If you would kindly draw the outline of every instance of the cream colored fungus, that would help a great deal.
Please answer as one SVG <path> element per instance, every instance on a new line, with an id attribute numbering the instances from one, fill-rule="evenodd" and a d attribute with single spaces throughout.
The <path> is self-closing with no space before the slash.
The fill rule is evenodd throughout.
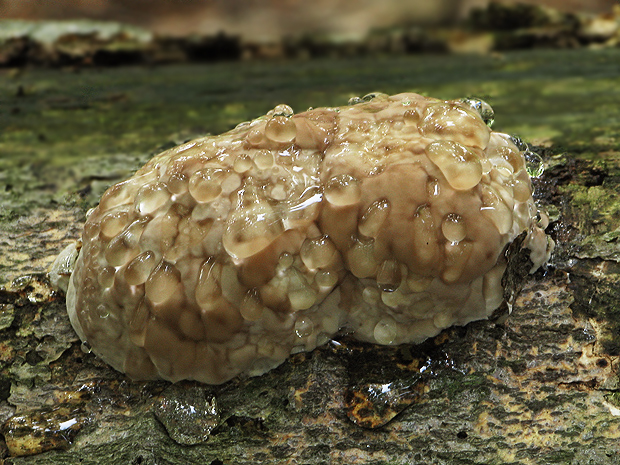
<path id="1" fill-rule="evenodd" d="M 550 248 L 546 236 L 535 223 L 536 209 L 523 155 L 507 135 L 492 132 L 474 109 L 459 101 L 443 101 L 412 94 L 381 95 L 346 107 L 316 109 L 294 115 L 289 106 L 280 105 L 266 115 L 220 136 L 197 139 L 156 156 L 128 180 L 110 188 L 87 219 L 78 260 L 70 280 L 67 303 L 70 318 L 78 334 L 105 361 L 135 379 L 197 380 L 208 383 L 222 383 L 241 373 L 256 376 L 282 363 L 291 352 L 314 349 L 344 328 L 360 340 L 383 344 L 417 343 L 451 326 L 486 317 L 503 302 L 501 280 L 506 264 L 502 253 L 506 245 L 525 230 L 535 269 L 547 259 Z"/>

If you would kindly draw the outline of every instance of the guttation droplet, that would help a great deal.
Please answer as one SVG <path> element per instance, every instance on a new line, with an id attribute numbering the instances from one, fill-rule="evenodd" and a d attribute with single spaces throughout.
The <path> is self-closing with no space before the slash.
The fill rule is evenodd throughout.
<path id="1" fill-rule="evenodd" d="M 289 277 L 288 294 L 289 301 L 291 305 L 292 310 L 295 311 L 305 310 L 311 307 L 315 304 L 317 297 L 317 291 L 311 286 L 310 286 L 306 279 L 300 272 L 295 269 L 292 269 Z"/>
<path id="2" fill-rule="evenodd" d="M 261 318 L 265 307 L 264 306 L 256 289 L 251 289 L 247 291 L 239 308 L 239 310 L 244 319 L 250 321 L 255 321 Z"/>
<path id="3" fill-rule="evenodd" d="M 330 288 L 336 285 L 338 281 L 338 274 L 334 271 L 321 270 L 316 273 L 315 278 L 316 285 L 326 288 Z"/>
<path id="4" fill-rule="evenodd" d="M 155 266 L 155 254 L 151 251 L 145 251 L 134 258 L 127 266 L 124 272 L 125 279 L 129 285 L 139 285 L 145 282 Z"/>
<path id="5" fill-rule="evenodd" d="M 336 248 L 332 241 L 326 236 L 322 236 L 317 238 L 306 239 L 302 245 L 300 251 L 301 258 L 305 265 L 310 269 L 324 268 L 333 262 L 336 251 Z"/>
<path id="6" fill-rule="evenodd" d="M 146 301 L 143 299 L 135 309 L 129 321 L 129 334 L 131 341 L 139 347 L 143 347 L 146 339 L 146 335 L 145 328 L 151 316 Z"/>
<path id="7" fill-rule="evenodd" d="M 405 124 L 410 126 L 417 125 L 420 121 L 421 118 L 419 113 L 415 110 L 407 110 L 403 115 L 403 119 Z"/>
<path id="8" fill-rule="evenodd" d="M 211 311 L 218 307 L 218 300 L 221 295 L 221 286 L 220 282 L 221 272 L 222 265 L 211 258 L 204 262 L 201 268 L 198 281 L 196 287 L 195 295 L 196 301 L 203 311 Z"/>
<path id="9" fill-rule="evenodd" d="M 98 276 L 98 281 L 103 288 L 109 288 L 113 286 L 114 282 L 114 278 L 116 270 L 114 266 L 107 266 L 102 268 Z"/>
<path id="10" fill-rule="evenodd" d="M 194 173 L 191 177 L 189 183 L 189 190 L 190 194 L 196 201 L 201 203 L 208 202 L 216 198 L 222 191 L 222 183 L 227 174 L 228 174 L 226 170 L 218 168 L 205 168 Z"/>
<path id="11" fill-rule="evenodd" d="M 455 189 L 460 190 L 466 190 L 475 187 L 480 181 L 482 177 L 482 167 L 479 159 L 477 155 L 466 147 L 458 143 L 446 140 L 439 140 L 428 145 L 425 150 L 429 158 L 441 171 L 450 185 Z"/>
<path id="12" fill-rule="evenodd" d="M 364 240 L 358 237 L 347 253 L 347 260 L 349 269 L 353 275 L 359 278 L 366 278 L 375 274 L 378 264 L 374 256 L 374 240 Z"/>
<path id="13" fill-rule="evenodd" d="M 462 101 L 478 112 L 484 122 L 490 127 L 494 124 L 494 111 L 492 107 L 488 103 L 481 99 L 475 98 L 464 98 L 460 100 Z"/>
<path id="14" fill-rule="evenodd" d="M 288 117 L 293 116 L 294 112 L 292 108 L 289 105 L 285 104 L 278 104 L 274 109 L 267 113 L 268 116 L 283 116 Z"/>
<path id="15" fill-rule="evenodd" d="M 488 144 L 491 132 L 490 128 L 486 125 L 478 113 L 474 111 L 462 104 L 457 104 L 449 102 L 428 104 L 423 113 L 421 120 L 418 125 L 418 129 L 422 135 L 428 136 L 434 139 L 446 139 L 469 146 L 475 146 L 479 148 L 484 149 Z"/>
<path id="16" fill-rule="evenodd" d="M 362 101 L 366 102 L 370 102 L 375 99 L 381 99 L 385 100 L 385 99 L 389 98 L 389 95 L 379 92 L 374 92 L 366 94 L 362 97 Z"/>
<path id="17" fill-rule="evenodd" d="M 301 338 L 310 336 L 314 329 L 314 324 L 312 320 L 308 318 L 303 318 L 305 319 L 300 319 L 295 322 L 295 332 L 297 336 Z"/>
<path id="18" fill-rule="evenodd" d="M 188 189 L 188 178 L 186 174 L 181 172 L 173 172 L 170 176 L 168 180 L 167 185 L 169 191 L 174 194 L 180 195 L 185 193 Z"/>
<path id="19" fill-rule="evenodd" d="M 360 182 L 353 176 L 346 174 L 342 174 L 333 177 L 326 183 L 324 194 L 328 202 L 336 206 L 345 206 L 355 204 L 361 197 L 361 189 Z"/>
<path id="20" fill-rule="evenodd" d="M 355 105 L 360 103 L 364 103 L 364 101 L 361 97 L 357 96 L 355 96 L 348 99 L 348 105 Z"/>
<path id="21" fill-rule="evenodd" d="M 180 282 L 180 274 L 173 264 L 163 261 L 154 270 L 146 281 L 145 290 L 146 296 L 152 303 L 157 304 L 163 303 L 167 301 L 177 292 Z"/>
<path id="22" fill-rule="evenodd" d="M 240 154 L 235 160 L 233 166 L 234 171 L 238 173 L 243 173 L 247 171 L 251 168 L 252 164 L 252 159 L 248 155 L 244 154 Z"/>
<path id="23" fill-rule="evenodd" d="M 528 148 L 524 152 L 524 156 L 526 163 L 526 170 L 530 176 L 534 178 L 538 177 L 542 175 L 544 171 L 544 166 L 543 162 L 542 157 Z"/>
<path id="24" fill-rule="evenodd" d="M 524 151 L 528 150 L 528 145 L 519 137 L 515 135 L 514 135 L 509 136 L 509 137 L 512 143 L 517 147 L 519 151 Z"/>
<path id="25" fill-rule="evenodd" d="M 255 154 L 254 159 L 254 163 L 258 169 L 264 170 L 268 169 L 272 167 L 274 163 L 274 159 L 273 155 L 270 151 L 264 150 L 260 150 Z"/>
<path id="26" fill-rule="evenodd" d="M 103 304 L 99 304 L 96 309 L 96 310 L 95 314 L 101 319 L 106 319 L 110 317 L 110 309 L 107 305 Z"/>
<path id="27" fill-rule="evenodd" d="M 136 208 L 141 215 L 147 215 L 152 213 L 158 209 L 166 203 L 170 197 L 170 194 L 165 185 L 159 182 L 144 185 L 138 192 L 136 196 Z"/>
<path id="28" fill-rule="evenodd" d="M 459 214 L 451 213 L 447 215 L 442 224 L 442 232 L 444 236 L 448 241 L 453 242 L 459 242 L 465 238 L 466 232 L 462 217 Z"/>
<path id="29" fill-rule="evenodd" d="M 399 263 L 394 260 L 386 260 L 380 265 L 376 279 L 377 283 L 383 292 L 393 292 L 398 288 L 401 282 L 402 276 Z"/>
<path id="30" fill-rule="evenodd" d="M 488 186 L 483 186 L 482 193 L 482 201 L 483 205 L 481 208 L 482 213 L 494 224 L 500 234 L 505 234 L 509 232 L 512 226 L 513 222 L 512 212 L 504 202 L 498 193 L 492 188 Z"/>
<path id="31" fill-rule="evenodd" d="M 378 322 L 375 326 L 374 331 L 374 337 L 378 344 L 387 345 L 393 343 L 396 338 L 397 334 L 397 329 L 396 324 L 394 320 L 390 318 L 384 318 Z"/>
<path id="32" fill-rule="evenodd" d="M 364 235 L 364 236 L 376 238 L 380 231 L 382 226 L 389 215 L 390 209 L 390 205 L 389 201 L 385 199 L 374 201 L 367 209 L 362 216 L 358 227 L 360 234 Z"/>
<path id="33" fill-rule="evenodd" d="M 442 274 L 442 278 L 445 282 L 450 283 L 458 281 L 461 278 L 473 249 L 472 243 L 467 241 L 456 242 L 446 243 L 445 248 L 445 268 Z"/>
<path id="34" fill-rule="evenodd" d="M 120 233 L 125 227 L 129 219 L 129 215 L 127 211 L 114 211 L 105 215 L 101 222 L 101 233 L 109 238 L 113 237 Z"/>
<path id="35" fill-rule="evenodd" d="M 242 210 L 234 212 L 228 219 L 222 238 L 222 244 L 227 252 L 232 256 L 238 259 L 246 258 L 256 254 L 270 245 L 283 231 L 282 221 L 268 204 L 263 202 L 255 204 L 244 211 Z"/>
<path id="36" fill-rule="evenodd" d="M 282 143 L 287 143 L 292 141 L 295 139 L 297 130 L 294 120 L 286 116 L 275 116 L 267 122 L 265 129 L 265 136 L 272 141 Z"/>
<path id="37" fill-rule="evenodd" d="M 139 242 L 148 217 L 145 217 L 135 221 L 129 225 L 118 235 L 111 239 L 106 248 L 104 255 L 108 263 L 112 266 L 122 266 L 139 253 Z"/>

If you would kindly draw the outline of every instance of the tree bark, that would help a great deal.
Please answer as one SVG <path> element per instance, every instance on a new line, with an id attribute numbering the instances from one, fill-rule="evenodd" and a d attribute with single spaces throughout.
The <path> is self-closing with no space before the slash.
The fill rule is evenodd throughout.
<path id="1" fill-rule="evenodd" d="M 19 464 L 251 464 L 260 463 L 295 464 L 359 463 L 376 464 L 613 464 L 620 449 L 620 401 L 618 371 L 620 348 L 620 204 L 618 200 L 620 164 L 620 93 L 617 85 L 620 50 L 528 51 L 490 57 L 427 56 L 261 64 L 232 63 L 206 66 L 174 66 L 154 69 L 126 68 L 94 70 L 26 70 L 0 73 L 2 131 L 0 137 L 0 331 L 0 417 L 4 463 Z M 538 199 L 553 220 L 548 230 L 558 245 L 549 266 L 528 277 L 506 322 L 481 321 L 449 330 L 419 346 L 381 347 L 359 343 L 344 335 L 310 353 L 294 355 L 280 367 L 258 378 L 236 379 L 218 387 L 194 383 L 132 382 L 82 350 L 64 309 L 64 296 L 51 288 L 45 271 L 63 247 L 79 237 L 85 211 L 94 205 L 105 187 L 126 177 L 160 149 L 202 132 L 217 133 L 285 101 L 299 112 L 310 106 L 342 105 L 350 96 L 376 90 L 391 93 L 413 90 L 442 98 L 473 96 L 484 98 L 495 108 L 497 128 L 532 142 L 547 164 L 544 174 L 535 181 Z"/>

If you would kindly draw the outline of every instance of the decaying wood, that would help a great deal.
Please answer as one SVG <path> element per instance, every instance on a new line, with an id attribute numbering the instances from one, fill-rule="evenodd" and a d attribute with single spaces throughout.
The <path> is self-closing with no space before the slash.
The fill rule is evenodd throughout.
<path id="1" fill-rule="evenodd" d="M 505 92 L 495 96 L 503 113 L 533 114 L 525 135 L 537 141 L 548 166 L 536 189 L 553 221 L 549 229 L 558 246 L 549 267 L 528 278 L 510 316 L 504 323 L 482 321 L 447 331 L 420 346 L 380 347 L 358 343 L 344 336 L 312 352 L 295 355 L 279 368 L 258 378 L 237 379 L 216 387 L 191 383 L 133 383 L 82 349 L 65 313 L 63 296 L 52 290 L 44 270 L 66 243 L 78 237 L 84 210 L 96 200 L 98 187 L 135 169 L 143 159 L 89 167 L 91 171 L 69 174 L 53 185 L 30 179 L 26 170 L 2 179 L 1 274 L 4 286 L 0 291 L 0 412 L 3 461 L 8 464 L 159 464 L 166 463 L 227 464 L 284 463 L 509 464 L 614 464 L 620 451 L 620 382 L 618 376 L 620 345 L 620 264 L 618 198 L 620 163 L 620 138 L 610 122 L 620 116 L 620 95 L 602 70 L 606 61 L 620 58 L 617 50 L 592 59 L 586 80 L 551 78 L 539 72 L 530 88 L 565 89 L 567 95 L 586 91 L 584 98 L 601 102 L 597 115 L 579 98 L 574 99 L 573 118 L 536 113 L 533 108 L 560 105 L 552 91 L 522 107 L 524 96 Z M 534 53 L 502 58 L 515 69 L 550 57 Z M 527 79 L 517 71 L 506 71 L 506 87 L 529 86 Z M 444 88 L 427 83 L 432 94 L 464 92 L 466 83 Z M 590 60 L 587 50 L 557 60 Z M 10 76 L 1 77 L 5 89 L 13 85 Z M 475 93 L 485 88 L 482 84 L 469 83 Z M 7 107 L 22 105 L 15 94 Z M 79 192 L 68 200 L 58 192 Z M 53 73 L 48 79 L 67 79 Z"/>

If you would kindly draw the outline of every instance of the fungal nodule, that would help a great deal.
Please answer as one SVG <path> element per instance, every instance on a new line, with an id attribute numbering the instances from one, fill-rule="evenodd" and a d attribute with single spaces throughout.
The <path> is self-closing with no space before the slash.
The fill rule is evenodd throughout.
<path id="1" fill-rule="evenodd" d="M 344 329 L 360 340 L 381 344 L 418 343 L 448 327 L 488 317 L 503 302 L 502 276 L 506 268 L 505 247 L 523 232 L 534 270 L 547 260 L 552 245 L 539 226 L 524 154 L 509 136 L 491 131 L 480 114 L 491 111 L 486 103 L 480 113 L 471 102 L 437 100 L 414 94 L 387 95 L 377 94 L 344 107 L 315 109 L 296 114 L 285 104 L 222 135 L 194 140 L 155 156 L 131 178 L 108 189 L 86 220 L 80 252 L 67 289 L 67 307 L 74 329 L 101 359 L 135 379 L 192 379 L 217 385 L 239 374 L 258 375 L 281 364 L 292 352 L 313 349 Z"/>

